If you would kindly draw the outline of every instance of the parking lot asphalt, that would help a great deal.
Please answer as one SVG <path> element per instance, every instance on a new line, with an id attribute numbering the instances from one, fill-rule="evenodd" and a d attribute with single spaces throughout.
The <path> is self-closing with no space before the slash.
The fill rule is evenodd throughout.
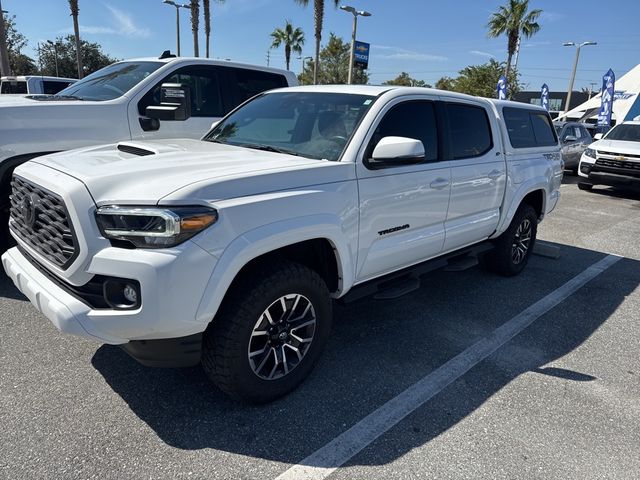
<path id="1" fill-rule="evenodd" d="M 133 478 L 271 479 L 289 473 L 293 478 L 370 479 L 446 478 L 637 479 L 640 466 L 640 194 L 595 187 L 593 192 L 578 191 L 573 177 L 566 178 L 559 207 L 540 225 L 539 239 L 560 249 L 559 259 L 534 255 L 523 275 L 504 279 L 475 268 L 460 272 L 436 272 L 424 278 L 420 290 L 392 301 L 364 300 L 335 309 L 334 330 L 326 350 L 311 377 L 294 393 L 267 406 L 248 406 L 231 401 L 209 384 L 201 369 L 151 369 L 140 366 L 119 349 L 62 335 L 16 291 L 4 274 L 0 275 L 0 479 Z M 529 326 L 439 390 L 379 436 L 363 442 L 338 469 L 301 471 L 299 464 L 413 386 L 485 340 L 542 299 L 546 299 L 611 253 L 622 257 L 546 311 L 540 311 Z"/>

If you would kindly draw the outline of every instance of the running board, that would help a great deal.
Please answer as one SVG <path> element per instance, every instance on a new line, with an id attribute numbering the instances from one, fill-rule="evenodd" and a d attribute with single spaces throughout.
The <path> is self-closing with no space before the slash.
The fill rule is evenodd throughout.
<path id="1" fill-rule="evenodd" d="M 493 245 L 489 240 L 481 243 L 416 265 L 355 286 L 343 297 L 339 299 L 339 303 L 349 303 L 372 295 L 376 299 L 391 299 L 396 298 L 416 290 L 420 287 L 420 277 L 435 270 L 444 269 L 450 271 L 463 271 L 478 264 L 478 256 L 492 249 Z"/>

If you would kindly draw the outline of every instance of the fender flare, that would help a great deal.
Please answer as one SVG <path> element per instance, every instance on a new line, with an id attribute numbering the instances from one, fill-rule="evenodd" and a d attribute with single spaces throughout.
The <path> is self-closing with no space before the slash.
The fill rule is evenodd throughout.
<path id="1" fill-rule="evenodd" d="M 517 210 L 526 196 L 531 193 L 540 190 L 543 192 L 542 211 L 541 216 L 544 216 L 548 199 L 547 184 L 548 186 L 548 179 L 541 177 L 534 177 L 520 185 L 518 189 L 513 196 L 512 200 L 509 201 L 509 208 L 503 216 L 494 233 L 490 238 L 496 238 L 502 234 L 509 226 Z"/>
<path id="2" fill-rule="evenodd" d="M 313 215 L 284 220 L 259 227 L 249 231 L 238 237 L 227 246 L 218 260 L 206 287 L 196 315 L 196 320 L 206 325 L 213 319 L 229 288 L 240 271 L 251 261 L 265 254 L 290 245 L 308 240 L 325 239 L 329 241 L 334 250 L 340 280 L 338 290 L 334 296 L 339 297 L 351 288 L 354 276 L 355 252 L 351 251 L 347 237 L 337 216 L 328 214 Z"/>

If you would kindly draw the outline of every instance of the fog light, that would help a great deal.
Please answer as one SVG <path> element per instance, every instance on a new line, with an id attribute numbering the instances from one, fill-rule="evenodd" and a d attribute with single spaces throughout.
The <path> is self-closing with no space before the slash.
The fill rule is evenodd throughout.
<path id="1" fill-rule="evenodd" d="M 133 286 L 129 284 L 126 284 L 123 291 L 124 298 L 133 304 L 137 304 L 138 298 L 137 292 Z"/>
<path id="2" fill-rule="evenodd" d="M 140 307 L 140 288 L 139 283 L 131 280 L 110 278 L 104 282 L 103 291 L 104 299 L 111 308 L 118 309 L 134 309 Z"/>

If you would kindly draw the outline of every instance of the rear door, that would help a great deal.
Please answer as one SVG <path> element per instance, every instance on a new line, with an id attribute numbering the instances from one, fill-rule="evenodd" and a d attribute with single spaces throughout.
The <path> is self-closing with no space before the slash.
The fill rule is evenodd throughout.
<path id="1" fill-rule="evenodd" d="M 444 240 L 444 223 L 449 202 L 450 166 L 443 158 L 442 137 L 438 127 L 440 115 L 436 96 L 397 97 L 382 109 L 369 132 L 356 168 L 359 183 L 360 229 L 356 282 L 360 282 L 436 256 L 441 252 Z M 383 168 L 373 169 L 367 162 L 380 139 L 390 136 L 398 136 L 422 140 L 427 156 L 422 163 L 411 165 L 389 165 Z"/>
<path id="2" fill-rule="evenodd" d="M 506 165 L 504 153 L 500 147 L 501 143 L 499 130 L 494 115 L 483 102 L 449 100 L 445 103 L 448 129 L 449 155 L 451 162 L 451 196 L 445 225 L 446 235 L 443 251 L 450 251 L 479 241 L 489 237 L 496 229 L 500 216 L 500 211 L 506 184 Z"/>

